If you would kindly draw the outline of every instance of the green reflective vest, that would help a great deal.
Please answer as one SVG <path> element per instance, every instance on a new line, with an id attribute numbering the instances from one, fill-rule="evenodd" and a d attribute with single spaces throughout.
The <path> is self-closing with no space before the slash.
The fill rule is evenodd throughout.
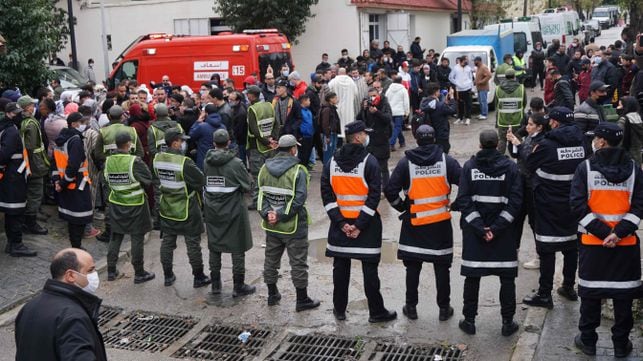
<path id="1" fill-rule="evenodd" d="M 283 213 L 289 213 L 295 196 L 297 176 L 300 169 L 305 171 L 308 185 L 308 172 L 301 164 L 292 167 L 281 176 L 277 178 L 268 171 L 265 165 L 261 168 L 258 177 L 258 186 L 259 190 L 258 201 L 259 208 L 262 206 L 264 197 L 267 200 L 272 210 L 279 210 L 283 209 Z M 262 220 L 262 228 L 271 232 L 285 234 L 293 234 L 297 231 L 298 221 L 298 214 L 286 221 L 279 221 L 274 225 L 269 224 L 266 220 Z"/>
<path id="2" fill-rule="evenodd" d="M 271 136 L 274 126 L 275 128 L 276 122 L 275 115 L 273 106 L 267 102 L 259 102 L 252 105 L 247 110 L 254 113 L 259 131 L 263 138 Z M 256 139 L 250 131 L 250 127 L 248 127 L 247 140 L 247 145 L 251 142 L 256 142 L 257 149 L 262 153 L 266 153 L 273 150 L 271 147 L 263 145 L 260 141 Z"/>
<path id="3" fill-rule="evenodd" d="M 139 206 L 144 204 L 145 194 L 143 189 L 140 184 L 135 178 L 133 173 L 133 169 L 136 156 L 127 154 L 121 154 L 119 153 L 108 156 L 105 164 L 104 175 L 110 189 L 109 200 L 112 203 L 123 206 Z"/>
<path id="4" fill-rule="evenodd" d="M 116 153 L 117 147 L 115 142 L 115 138 L 118 133 L 123 132 L 128 132 L 130 135 L 132 140 L 130 150 L 130 154 L 135 154 L 136 150 L 136 143 L 138 139 L 136 131 L 133 127 L 118 123 L 115 123 L 100 129 L 100 133 L 102 137 L 103 143 L 103 152 L 107 155 Z"/>
<path id="5" fill-rule="evenodd" d="M 45 151 L 44 143 L 42 139 L 42 135 L 40 125 L 38 121 L 32 117 L 30 117 L 22 120 L 20 127 L 20 133 L 23 146 L 25 145 L 25 138 L 26 129 L 29 124 L 33 124 L 36 129 L 38 129 L 38 134 L 40 145 L 38 148 L 33 149 L 33 155 L 41 157 L 44 163 L 48 167 L 50 164 L 49 159 Z"/>
<path id="6" fill-rule="evenodd" d="M 502 88 L 502 86 L 496 87 L 497 111 L 497 125 L 500 127 L 507 127 L 520 125 L 523 116 L 525 104 L 524 103 L 524 85 L 519 85 L 513 92 L 509 93 L 505 92 Z"/>
<path id="7" fill-rule="evenodd" d="M 164 152 L 157 154 L 153 162 L 153 168 L 156 175 L 160 182 L 160 189 L 161 193 L 160 197 L 159 212 L 160 216 L 164 218 L 176 221 L 185 221 L 188 217 L 189 201 L 196 193 L 188 191 L 187 185 L 184 179 L 183 171 L 184 163 L 188 158 L 182 155 L 175 154 Z"/>
<path id="8" fill-rule="evenodd" d="M 525 72 L 525 62 L 524 58 L 522 59 L 521 59 L 514 55 L 513 58 L 512 57 L 514 67 L 519 67 L 523 69 L 524 70 L 516 70 L 515 72 L 515 76 L 517 77 L 523 75 Z"/>
<path id="9" fill-rule="evenodd" d="M 157 149 L 157 152 L 164 152 L 167 150 L 167 146 L 165 140 L 165 131 L 162 130 L 152 125 L 151 127 L 156 149 Z M 183 129 L 180 124 L 176 123 L 174 127 L 178 128 L 181 132 L 183 134 L 185 133 Z"/>

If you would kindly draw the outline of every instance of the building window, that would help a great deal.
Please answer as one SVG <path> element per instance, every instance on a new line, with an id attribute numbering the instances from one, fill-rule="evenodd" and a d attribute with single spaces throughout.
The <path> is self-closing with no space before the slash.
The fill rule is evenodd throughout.
<path id="1" fill-rule="evenodd" d="M 194 18 L 190 19 L 174 19 L 174 34 L 179 35 L 210 35 L 210 19 L 206 18 Z"/>
<path id="2" fill-rule="evenodd" d="M 380 16 L 376 14 L 369 14 L 369 41 L 371 41 L 375 39 L 380 39 Z"/>

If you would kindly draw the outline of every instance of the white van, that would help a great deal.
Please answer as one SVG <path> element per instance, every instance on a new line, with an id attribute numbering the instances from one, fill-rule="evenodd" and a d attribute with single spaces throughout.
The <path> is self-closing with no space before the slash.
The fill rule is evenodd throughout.
<path id="1" fill-rule="evenodd" d="M 469 57 L 470 67 L 474 68 L 473 61 L 476 57 L 480 57 L 483 63 L 488 66 L 492 74 L 490 82 L 489 81 L 490 89 L 488 95 L 488 101 L 489 109 L 493 111 L 496 85 L 494 82 L 495 76 L 495 71 L 498 59 L 492 46 L 481 45 L 477 46 L 453 46 L 445 48 L 440 55 L 440 58 L 438 64 L 440 64 L 443 58 L 449 59 L 450 67 L 453 68 L 456 64 L 456 59 L 465 55 Z M 477 94 L 475 86 L 472 91 L 474 92 L 473 99 L 477 101 Z"/>
<path id="2" fill-rule="evenodd" d="M 602 29 L 607 29 L 613 25 L 613 18 L 612 18 L 610 9 L 606 7 L 597 7 L 599 8 L 595 8 L 592 14 L 591 18 L 599 21 L 599 25 L 600 24 Z"/>
<path id="3" fill-rule="evenodd" d="M 568 43 L 571 43 L 574 37 L 573 28 L 573 22 L 572 17 L 563 13 L 545 13 L 537 15 L 540 20 L 541 24 L 542 37 L 548 44 L 555 39 L 559 39 L 562 45 L 566 47 Z"/>
<path id="4" fill-rule="evenodd" d="M 499 26 L 501 30 L 512 30 L 514 34 L 514 52 L 521 50 L 525 56 L 526 59 L 533 50 L 536 42 L 541 42 L 544 48 L 545 45 L 540 28 L 540 20 L 536 17 L 519 17 L 521 18 L 508 19 L 504 19 L 498 24 L 485 25 L 484 30 L 497 30 Z"/>

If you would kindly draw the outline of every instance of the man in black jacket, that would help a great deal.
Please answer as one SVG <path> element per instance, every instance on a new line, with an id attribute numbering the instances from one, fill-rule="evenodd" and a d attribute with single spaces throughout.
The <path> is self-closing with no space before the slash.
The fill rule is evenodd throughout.
<path id="1" fill-rule="evenodd" d="M 15 323 L 16 361 L 65 360 L 92 360 L 100 361 L 107 360 L 103 339 L 98 327 L 99 310 L 102 300 L 94 295 L 99 285 L 99 279 L 92 256 L 84 250 L 70 248 L 61 251 L 55 255 L 50 267 L 52 279 L 47 280 L 42 293 L 25 305 L 17 316 Z"/>
<path id="2" fill-rule="evenodd" d="M 450 147 L 449 139 L 450 129 L 449 116 L 457 114 L 456 103 L 454 100 L 453 91 L 451 88 L 444 101 L 440 101 L 440 83 L 429 83 L 427 92 L 428 96 L 422 100 L 420 107 L 425 116 L 424 123 L 432 126 L 435 130 L 435 144 L 441 146 L 444 153 L 448 154 Z"/>
<path id="3" fill-rule="evenodd" d="M 379 94 L 375 88 L 370 88 L 367 99 L 362 104 L 362 111 L 357 115 L 357 119 L 363 121 L 367 127 L 372 128 L 373 132 L 370 136 L 370 141 L 367 145 L 367 149 L 378 161 L 381 171 L 382 185 L 381 190 L 383 191 L 388 183 L 389 177 L 388 160 L 390 157 L 390 151 L 389 140 L 392 134 L 392 112 L 390 106 L 386 97 Z"/>
<path id="4" fill-rule="evenodd" d="M 553 101 L 548 104 L 548 108 L 560 107 L 564 107 L 570 109 L 574 108 L 575 101 L 574 94 L 572 90 L 570 82 L 566 79 L 562 77 L 560 71 L 554 68 L 555 69 L 550 70 L 549 73 L 554 83 L 554 97 Z"/>

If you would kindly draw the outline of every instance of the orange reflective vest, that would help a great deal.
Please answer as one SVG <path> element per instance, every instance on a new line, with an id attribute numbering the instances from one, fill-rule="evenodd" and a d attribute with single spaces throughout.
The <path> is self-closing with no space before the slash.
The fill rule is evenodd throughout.
<path id="1" fill-rule="evenodd" d="M 361 211 L 373 216 L 376 212 L 365 205 L 369 190 L 365 177 L 365 167 L 368 159 L 371 155 L 369 154 L 352 170 L 345 172 L 340 168 L 333 157 L 330 164 L 330 183 L 337 200 L 336 204 L 327 204 L 327 209 L 337 206 L 344 218 L 353 219 L 357 219 Z"/>
<path id="2" fill-rule="evenodd" d="M 68 149 L 68 143 L 73 137 L 67 140 L 62 147 L 55 146 L 53 153 L 57 171 L 52 172 L 52 176 L 58 175 L 62 179 L 68 182 L 67 189 L 73 190 L 76 189 L 76 177 L 68 178 L 65 172 L 67 167 L 69 158 Z M 82 191 L 87 183 L 91 184 L 88 171 L 88 162 L 86 158 L 77 171 L 83 174 L 83 178 L 77 188 Z"/>
<path id="3" fill-rule="evenodd" d="M 411 224 L 415 226 L 430 224 L 446 220 L 452 218 L 447 207 L 449 202 L 448 195 L 450 192 L 450 186 L 447 179 L 446 158 L 443 153 L 442 160 L 430 166 L 422 166 L 416 165 L 409 161 L 410 184 L 407 194 L 410 201 Z"/>
<path id="4" fill-rule="evenodd" d="M 632 173 L 629 178 L 623 182 L 617 184 L 609 182 L 600 172 L 591 170 L 589 160 L 586 160 L 587 174 L 588 200 L 588 205 L 592 213 L 589 214 L 580 221 L 581 226 L 586 227 L 592 220 L 597 219 L 606 224 L 612 229 L 623 219 L 630 221 L 638 225 L 640 221 L 639 217 L 629 212 L 631 206 L 631 202 L 635 179 L 635 166 L 633 161 Z M 603 240 L 591 234 L 584 233 L 581 238 L 581 244 L 591 246 L 603 246 Z M 631 246 L 636 245 L 636 235 L 630 235 L 621 239 L 616 246 Z"/>

